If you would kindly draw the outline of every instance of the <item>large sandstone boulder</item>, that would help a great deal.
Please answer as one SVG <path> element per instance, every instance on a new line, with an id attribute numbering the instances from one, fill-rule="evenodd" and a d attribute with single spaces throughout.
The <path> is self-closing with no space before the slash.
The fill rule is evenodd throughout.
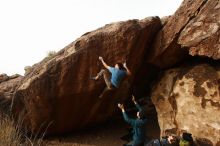
<path id="1" fill-rule="evenodd" d="M 167 22 L 157 35 L 154 41 L 150 52 L 146 60 L 151 63 L 159 67 L 164 68 L 170 67 L 179 63 L 183 61 L 189 54 L 193 56 L 197 55 L 202 56 L 206 56 L 210 57 L 214 59 L 220 59 L 220 42 L 219 38 L 220 34 L 219 24 L 220 16 L 220 2 L 217 0 L 184 0 L 179 9 L 175 13 L 175 14 L 170 17 Z"/>
<path id="2" fill-rule="evenodd" d="M 30 131 L 37 133 L 39 130 L 44 131 L 48 125 L 47 134 L 59 134 L 87 127 L 87 126 L 103 122 L 114 114 L 116 110 L 116 104 L 119 100 L 123 100 L 128 96 L 130 85 L 143 59 L 145 52 L 150 44 L 153 37 L 157 32 L 161 26 L 160 18 L 156 17 L 152 17 L 141 20 L 132 20 L 109 24 L 92 32 L 88 32 L 65 48 L 54 55 L 46 58 L 41 62 L 34 65 L 24 78 L 15 95 L 13 106 L 14 112 L 18 115 L 22 115 L 24 120 L 24 125 L 28 127 Z M 132 75 L 129 79 L 129 83 L 126 80 L 118 90 L 107 92 L 102 99 L 98 98 L 105 86 L 104 80 L 95 81 L 90 79 L 90 77 L 95 75 L 103 68 L 97 57 L 102 55 L 104 59 L 108 64 L 113 66 L 117 62 L 126 60 L 129 68 L 131 69 Z"/>
<path id="3" fill-rule="evenodd" d="M 208 146 L 220 144 L 220 111 L 220 66 L 216 67 L 211 66 L 207 64 L 199 64 L 201 65 L 189 66 L 175 69 L 171 69 L 166 71 L 153 90 L 152 95 L 152 100 L 155 106 L 157 111 L 159 124 L 162 132 L 167 131 L 173 131 L 178 134 L 182 131 L 187 131 L 193 134 L 195 140 L 199 145 L 203 146 L 209 142 Z"/>

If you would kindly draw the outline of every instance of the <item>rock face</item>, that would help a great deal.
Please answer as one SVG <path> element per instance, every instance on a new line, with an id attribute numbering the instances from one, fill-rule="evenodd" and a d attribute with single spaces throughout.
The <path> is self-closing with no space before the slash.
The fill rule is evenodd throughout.
<path id="1" fill-rule="evenodd" d="M 169 67 L 178 63 L 184 60 L 188 53 L 189 54 L 195 56 L 195 55 L 204 56 L 210 57 L 214 59 L 220 59 L 220 42 L 219 38 L 220 32 L 219 26 L 220 14 L 220 2 L 217 0 L 184 0 L 179 9 L 176 11 L 174 15 L 169 18 L 167 22 L 158 34 L 154 41 L 151 51 L 146 59 L 151 63 L 163 68 Z"/>
<path id="2" fill-rule="evenodd" d="M 158 17 L 151 17 L 141 20 L 132 20 L 110 24 L 95 31 L 89 32 L 85 34 L 81 37 L 56 54 L 43 60 L 43 61 L 37 64 L 29 71 L 16 91 L 13 109 L 17 115 L 22 113 L 24 119 L 24 123 L 31 131 L 35 133 L 40 130 L 44 131 L 49 124 L 47 134 L 59 134 L 83 128 L 90 125 L 99 123 L 104 121 L 113 115 L 115 112 L 118 101 L 123 100 L 128 96 L 130 85 L 144 57 L 146 46 L 149 46 L 152 39 L 162 25 Z M 125 81 L 120 88 L 120 89 L 106 93 L 102 99 L 98 98 L 105 86 L 104 80 L 94 81 L 89 78 L 94 76 L 103 68 L 97 57 L 102 56 L 107 63 L 112 66 L 117 62 L 126 60 L 129 68 L 131 69 L 132 75 L 129 79 L 129 82 Z"/>
<path id="3" fill-rule="evenodd" d="M 179 38 L 178 43 L 185 47 L 189 48 L 189 54 L 193 56 L 197 55 L 202 56 L 206 56 L 215 59 L 220 59 L 220 26 L 219 22 L 220 18 L 220 1 L 216 0 L 208 0 L 200 9 L 197 13 L 197 16 L 188 23 L 182 31 Z"/>
<path id="4" fill-rule="evenodd" d="M 220 137 L 220 123 L 219 118 L 220 114 L 219 110 L 220 106 L 220 95 L 219 68 L 215 68 L 209 65 L 203 65 L 197 65 L 186 68 L 180 68 L 167 71 L 154 90 L 152 94 L 152 98 L 157 110 L 160 127 L 163 133 L 166 130 L 172 130 L 178 133 L 182 130 L 186 130 L 192 133 L 195 137 L 198 145 L 204 146 L 205 145 L 219 145 Z M 147 59 L 147 61 L 161 68 L 165 68 L 170 67 L 186 60 L 187 55 L 196 56 L 208 57 L 216 60 L 220 59 L 220 42 L 219 38 L 220 32 L 219 26 L 220 14 L 220 1 L 216 0 L 184 0 L 180 7 L 173 16 L 171 16 L 157 35 Z"/>
<path id="5" fill-rule="evenodd" d="M 5 111 L 5 112 L 9 110 L 11 102 L 13 97 L 11 96 L 15 93 L 14 92 L 18 86 L 19 86 L 21 81 L 23 77 L 19 75 L 17 75 L 9 76 L 5 74 L 1 74 L 0 77 L 0 109 Z"/>
<path id="6" fill-rule="evenodd" d="M 5 81 L 9 80 L 9 76 L 8 78 L 7 74 L 0 74 L 0 83 Z"/>
<path id="7" fill-rule="evenodd" d="M 220 114 L 219 110 L 220 106 L 220 89 L 219 74 L 220 76 L 219 68 L 204 64 L 202 65 L 197 65 L 185 68 L 174 69 L 167 71 L 154 90 L 152 94 L 152 99 L 157 109 L 160 126 L 162 132 L 166 130 L 172 130 L 178 133 L 182 130 L 186 130 L 192 133 L 196 138 L 197 144 L 202 146 L 207 145 L 220 145 L 220 123 L 219 118 Z M 205 57 L 216 60 L 220 60 L 220 23 L 219 25 L 220 17 L 220 0 L 184 0 L 180 7 L 167 21 L 157 35 L 153 42 L 153 44 L 145 61 L 161 68 L 166 68 L 174 66 L 181 62 L 187 61 L 187 56 L 199 56 L 200 58 Z"/>
<path id="8" fill-rule="evenodd" d="M 220 141 L 220 111 L 220 67 L 213 67 L 207 64 L 200 64 L 200 65 L 184 67 L 170 70 L 166 71 L 162 78 L 154 89 L 152 93 L 152 100 L 156 107 L 158 115 L 158 119 L 160 127 L 162 132 L 165 131 L 170 130 L 174 131 L 178 133 L 185 130 L 192 133 L 196 141 L 201 146 L 208 142 L 212 145 L 217 145 Z"/>

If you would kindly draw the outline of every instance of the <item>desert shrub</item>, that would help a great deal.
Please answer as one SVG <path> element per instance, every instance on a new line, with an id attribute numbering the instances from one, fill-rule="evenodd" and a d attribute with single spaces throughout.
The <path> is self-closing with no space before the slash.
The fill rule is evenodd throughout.
<path id="1" fill-rule="evenodd" d="M 56 53 L 56 51 L 48 51 L 47 56 L 48 57 L 53 57 Z"/>

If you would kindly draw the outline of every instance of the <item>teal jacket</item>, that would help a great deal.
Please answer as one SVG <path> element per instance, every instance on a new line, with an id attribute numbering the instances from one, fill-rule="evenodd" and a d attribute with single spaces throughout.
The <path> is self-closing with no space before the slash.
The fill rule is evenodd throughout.
<path id="1" fill-rule="evenodd" d="M 127 112 L 123 112 L 123 116 L 126 122 L 130 124 L 133 128 L 133 142 L 136 144 L 142 143 L 144 142 L 146 137 L 145 136 L 145 127 L 147 120 L 148 119 L 137 119 L 139 118 L 135 119 L 129 118 L 127 114 L 125 113 Z M 139 104 L 135 104 L 136 108 L 140 111 L 142 110 L 141 106 Z"/>

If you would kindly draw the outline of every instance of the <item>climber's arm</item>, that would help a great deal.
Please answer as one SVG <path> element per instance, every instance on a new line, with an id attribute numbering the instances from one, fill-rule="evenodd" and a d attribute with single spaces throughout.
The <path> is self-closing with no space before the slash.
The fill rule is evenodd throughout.
<path id="1" fill-rule="evenodd" d="M 130 77 L 131 73 L 131 72 L 128 68 L 126 63 L 126 61 L 123 65 L 126 70 L 128 76 L 129 75 Z"/>
<path id="2" fill-rule="evenodd" d="M 106 69 L 110 69 L 110 66 L 107 65 L 101 56 L 100 55 L 99 59 L 102 63 L 103 65 Z"/>
<path id="3" fill-rule="evenodd" d="M 121 109 L 123 116 L 125 121 L 133 126 L 135 125 L 136 121 L 136 120 L 129 117 L 125 111 L 124 106 L 124 105 L 119 103 L 118 105 L 119 109 Z"/>
<path id="4" fill-rule="evenodd" d="M 132 96 L 132 100 L 135 105 L 135 107 L 139 110 L 137 111 L 142 111 L 143 110 L 141 106 L 139 105 L 134 96 L 133 94 Z"/>

